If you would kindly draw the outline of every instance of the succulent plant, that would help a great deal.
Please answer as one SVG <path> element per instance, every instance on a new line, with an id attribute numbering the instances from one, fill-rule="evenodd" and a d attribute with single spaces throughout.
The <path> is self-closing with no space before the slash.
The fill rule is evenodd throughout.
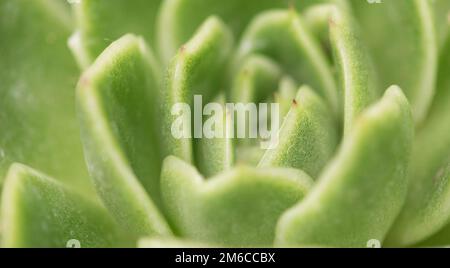
<path id="1" fill-rule="evenodd" d="M 75 241 L 82 247 L 323 247 L 364 247 L 374 239 L 389 247 L 420 246 L 445 246 L 450 244 L 450 41 L 448 36 L 450 0 L 393 0 L 373 1 L 351 0 L 301 0 L 288 2 L 277 0 L 84 0 L 67 2 L 60 0 L 0 0 L 0 136 L 1 242 L 3 247 L 64 247 Z M 177 103 L 192 104 L 194 95 L 201 95 L 205 102 L 279 103 L 282 122 L 277 147 L 261 149 L 253 139 L 207 138 L 175 138 L 171 135 L 172 107 Z M 226 117 L 221 126 L 224 130 L 233 123 Z"/>

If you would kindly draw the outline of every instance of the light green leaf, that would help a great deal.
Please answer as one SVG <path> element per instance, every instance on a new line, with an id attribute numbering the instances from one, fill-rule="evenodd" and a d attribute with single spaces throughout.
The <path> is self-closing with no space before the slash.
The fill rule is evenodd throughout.
<path id="1" fill-rule="evenodd" d="M 437 28 L 437 34 L 439 42 L 440 48 L 443 48 L 445 44 L 447 37 L 449 33 L 450 13 L 450 1 L 446 0 L 427 0 L 431 3 L 434 13 L 435 24 Z"/>
<path id="2" fill-rule="evenodd" d="M 237 146 L 236 151 L 236 164 L 239 165 L 244 165 L 257 166 L 265 152 L 262 148 L 261 150 L 260 144 L 256 144 L 258 145 L 245 145 Z"/>
<path id="3" fill-rule="evenodd" d="M 245 104 L 250 103 L 258 103 L 262 101 L 276 89 L 282 76 L 282 71 L 277 64 L 267 57 L 259 55 L 251 55 L 245 59 L 236 74 L 233 83 L 230 94 L 231 100 L 236 103 L 240 102 Z"/>
<path id="4" fill-rule="evenodd" d="M 77 21 L 77 25 L 78 31 L 74 37 L 72 46 L 74 46 L 75 54 L 84 69 L 88 67 L 96 58 L 100 53 L 114 41 L 125 34 L 130 33 L 143 36 L 149 44 L 156 44 L 154 38 L 156 17 L 160 6 L 161 0 L 135 0 L 131 1 L 125 0 L 83 0 L 78 3 L 74 4 Z"/>
<path id="5" fill-rule="evenodd" d="M 338 141 L 338 135 L 335 122 L 325 102 L 308 87 L 302 87 L 293 101 L 291 109 L 284 121 L 278 135 L 278 145 L 273 149 L 268 149 L 259 164 L 259 167 L 289 167 L 303 170 L 315 179 L 321 170 L 326 164 L 333 154 Z"/>
<path id="6" fill-rule="evenodd" d="M 328 90 L 321 94 L 324 97 L 331 103 L 335 113 L 337 112 L 338 101 L 343 111 L 339 111 L 338 115 L 343 114 L 344 130 L 345 134 L 349 132 L 354 121 L 362 111 L 374 101 L 379 96 L 376 75 L 372 65 L 372 61 L 369 54 L 361 40 L 359 30 L 355 25 L 356 23 L 349 10 L 347 2 L 341 1 L 329 1 L 335 4 L 327 4 L 315 5 L 306 10 L 305 17 L 304 28 L 309 28 L 320 39 L 322 48 L 329 53 L 334 55 L 334 63 L 339 79 L 339 88 L 340 94 L 337 98 L 336 88 L 329 86 Z M 323 85 L 311 83 L 304 78 L 300 81 L 310 85 L 324 87 Z M 320 58 L 311 59 L 313 66 L 319 62 Z M 316 50 L 319 43 L 317 39 L 315 42 Z M 329 60 L 326 56 L 324 51 L 321 56 Z M 312 51 L 307 51 L 308 55 L 313 55 Z M 298 66 L 298 62 L 292 64 Z M 288 54 L 286 58 L 292 57 Z M 315 40 L 311 36 L 310 40 Z M 331 66 L 327 67 L 331 70 Z"/>
<path id="7" fill-rule="evenodd" d="M 361 112 L 369 106 L 378 96 L 378 91 L 376 77 L 371 63 L 371 59 L 365 48 L 365 44 L 361 41 L 361 37 L 359 32 L 355 25 L 356 24 L 353 18 L 346 8 L 330 5 L 330 14 L 329 21 L 331 46 L 334 53 L 335 63 L 337 67 L 340 84 L 340 89 L 344 110 L 344 133 L 346 134 L 351 131 L 352 125 Z"/>
<path id="8" fill-rule="evenodd" d="M 292 106 L 292 103 L 296 96 L 298 89 L 299 88 L 294 80 L 288 76 L 284 76 L 280 81 L 278 89 L 274 94 L 274 101 L 280 105 L 280 122 L 283 122 L 285 117 L 288 113 Z"/>
<path id="9" fill-rule="evenodd" d="M 262 102 L 269 103 L 268 96 L 271 96 L 278 86 L 283 73 L 277 63 L 265 56 L 254 54 L 244 59 L 241 64 L 233 79 L 229 96 L 233 104 L 243 104 L 247 108 L 252 106 L 246 106 L 254 104 L 257 105 Z M 245 130 L 247 136 L 250 131 L 251 125 L 249 124 L 250 116 L 246 115 L 245 119 L 242 117 L 235 120 L 236 129 Z M 241 146 L 244 145 L 248 146 L 257 142 L 257 139 L 246 136 L 245 138 L 241 137 L 235 141 Z M 260 114 L 253 116 L 257 117 L 261 115 Z"/>
<path id="10" fill-rule="evenodd" d="M 218 0 L 167 0 L 163 2 L 158 21 L 158 38 L 159 50 L 165 62 L 169 62 L 180 46 L 187 41 L 206 18 L 212 15 L 217 15 L 229 26 L 236 37 L 239 37 L 248 23 L 256 15 L 260 12 L 267 9 L 288 6 L 287 1 L 271 0 L 228 0 L 224 1 Z"/>
<path id="11" fill-rule="evenodd" d="M 0 177 L 4 176 L 11 163 L 16 161 L 29 165 L 57 178 L 87 195 L 92 195 L 94 191 L 88 179 L 88 174 L 85 167 L 73 101 L 74 97 L 74 89 L 78 73 L 77 69 L 66 46 L 66 40 L 70 33 L 71 29 L 70 17 L 59 1 L 53 0 L 1 0 L 0 5 L 0 71 Z"/>
<path id="12" fill-rule="evenodd" d="M 89 170 L 99 195 L 112 214 L 125 230 L 136 237 L 146 235 L 163 235 L 170 234 L 169 228 L 154 203 L 159 203 L 159 171 L 161 160 L 156 121 L 156 110 L 160 80 L 157 70 L 157 64 L 151 51 L 142 39 L 131 35 L 126 35 L 108 47 L 88 70 L 81 77 L 77 91 L 77 103 L 80 122 L 82 130 L 82 138 Z M 150 193 L 151 199 L 147 194 L 146 190 Z"/>
<path id="13" fill-rule="evenodd" d="M 245 33 L 238 49 L 235 65 L 240 66 L 246 57 L 255 53 L 265 55 L 279 63 L 285 73 L 289 75 L 300 83 L 309 85 L 318 91 L 321 96 L 325 98 L 334 111 L 337 111 L 338 103 L 338 98 L 335 81 L 331 69 L 331 64 L 321 49 L 317 39 L 311 34 L 299 15 L 293 10 L 274 10 L 263 13 L 255 18 L 249 26 Z"/>
<path id="14" fill-rule="evenodd" d="M 344 140 L 339 152 L 320 177 L 319 182 L 302 202 L 285 213 L 281 218 L 277 227 L 276 246 L 320 245 L 336 247 L 365 247 L 369 240 L 376 239 L 382 241 L 402 206 L 406 196 L 407 184 L 407 170 L 413 135 L 413 122 L 409 105 L 404 95 L 398 87 L 393 87 L 388 90 L 381 101 L 367 109 L 356 121 L 352 130 Z"/>
<path id="15" fill-rule="evenodd" d="M 113 219 L 109 214 L 106 209 L 89 200 L 58 182 L 40 173 L 20 164 L 13 164 L 8 172 L 3 191 L 1 212 L 2 216 L 3 240 L 3 247 L 66 247 L 69 241 L 75 239 L 80 243 L 81 247 L 113 247 L 130 245 L 124 239 Z"/>
<path id="16" fill-rule="evenodd" d="M 167 0 L 163 2 L 158 19 L 157 31 L 158 37 L 159 51 L 162 55 L 165 62 L 169 62 L 176 52 L 178 48 L 192 36 L 195 31 L 206 18 L 211 15 L 218 15 L 225 23 L 231 27 L 235 37 L 240 37 L 246 26 L 256 15 L 265 10 L 276 8 L 296 7 L 302 10 L 314 4 L 332 2 L 343 2 L 346 0 L 294 0 L 290 1 L 280 0 L 228 0 L 224 1 L 218 0 Z"/>
<path id="17" fill-rule="evenodd" d="M 273 242 L 275 225 L 282 212 L 303 198 L 312 185 L 312 179 L 302 172 L 294 169 L 258 169 L 241 166 L 205 181 L 203 177 L 196 171 L 194 167 L 174 157 L 168 157 L 164 163 L 162 174 L 162 193 L 170 220 L 176 231 L 181 237 L 198 241 L 220 245 L 237 246 L 269 246 Z"/>
<path id="18" fill-rule="evenodd" d="M 182 137 L 178 139 L 172 135 L 172 125 L 177 119 L 179 115 L 171 113 L 176 105 L 183 104 L 189 105 L 191 114 L 195 113 L 193 102 L 195 95 L 201 95 L 204 104 L 216 96 L 219 91 L 223 90 L 223 85 L 221 79 L 223 72 L 226 71 L 227 60 L 232 48 L 233 39 L 231 33 L 221 21 L 215 17 L 210 17 L 204 23 L 190 41 L 182 47 L 169 68 L 162 100 L 163 120 L 163 132 L 165 155 L 175 155 L 189 162 L 193 162 L 193 144 L 192 137 Z M 193 134 L 191 127 L 188 132 Z M 188 114 L 186 118 L 192 118 Z"/>
<path id="19" fill-rule="evenodd" d="M 438 46 L 436 30 L 433 20 L 433 12 L 430 1 L 418 0 L 393 0 L 385 1 L 381 4 L 371 4 L 366 1 L 351 0 L 353 7 L 364 37 L 374 58 L 383 88 L 396 83 L 403 89 L 411 104 L 416 123 L 420 124 L 425 118 L 433 98 L 437 69 Z"/>
<path id="20" fill-rule="evenodd" d="M 442 52 L 437 87 L 437 94 L 428 118 L 424 125 L 418 132 L 414 145 L 412 156 L 412 168 L 410 173 L 411 181 L 407 201 L 388 238 L 388 243 L 394 246 L 403 246 L 415 244 L 437 232 L 449 222 L 450 218 L 450 134 L 450 78 L 449 74 L 450 66 L 450 37 Z"/>
<path id="21" fill-rule="evenodd" d="M 417 244 L 416 244 L 412 246 L 421 248 L 426 247 L 433 247 L 431 248 L 442 247 L 449 248 L 450 246 L 449 242 L 450 240 L 450 226 L 448 223 L 447 225 L 434 234 L 432 236 Z"/>
<path id="22" fill-rule="evenodd" d="M 214 104 L 218 111 L 207 111 L 212 113 L 204 123 L 204 129 L 208 124 L 208 120 L 217 120 L 212 129 L 207 129 L 209 133 L 210 130 L 215 132 L 207 134 L 212 136 L 205 136 L 200 139 L 196 139 L 195 145 L 196 162 L 199 170 L 204 176 L 209 177 L 229 169 L 233 166 L 235 158 L 235 150 L 234 141 L 232 137 L 233 126 L 232 125 L 233 121 L 231 117 L 231 113 L 226 109 L 225 102 L 225 98 L 222 94 L 216 100 Z"/>

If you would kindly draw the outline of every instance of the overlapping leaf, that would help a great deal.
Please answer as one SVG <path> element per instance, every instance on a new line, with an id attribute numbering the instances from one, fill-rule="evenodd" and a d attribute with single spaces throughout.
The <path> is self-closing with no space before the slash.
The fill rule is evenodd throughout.
<path id="1" fill-rule="evenodd" d="M 159 173 L 161 158 L 159 143 L 159 137 L 156 133 L 156 116 L 157 99 L 160 83 L 160 79 L 156 63 L 151 51 L 145 44 L 143 40 L 131 35 L 127 35 L 112 44 L 83 75 L 79 83 L 77 94 L 77 102 L 85 152 L 89 170 L 99 195 L 109 210 L 125 230 L 136 237 L 144 235 L 165 235 L 171 233 L 170 229 L 163 218 L 155 203 L 159 204 Z"/>
<path id="2" fill-rule="evenodd" d="M 277 246 L 365 246 L 369 239 L 385 240 L 387 246 L 442 246 L 450 243 L 448 193 L 449 165 L 449 71 L 448 13 L 450 7 L 447 0 L 386 0 L 379 4 L 356 0 L 292 1 L 290 10 L 272 8 L 288 7 L 286 2 L 271 0 L 220 1 L 202 0 L 129 1 L 121 0 L 85 0 L 72 2 L 75 16 L 70 16 L 67 2 L 53 0 L 5 0 L 0 3 L 0 53 L 0 181 L 5 180 L 1 205 L 2 239 L 5 246 L 64 246 L 69 239 L 79 239 L 83 246 L 126 246 L 140 238 L 140 247 L 183 246 L 272 246 L 275 237 Z M 254 139 L 195 138 L 194 134 L 210 122 L 205 118 L 179 117 L 181 110 L 174 111 L 175 105 L 183 103 L 194 113 L 194 95 L 202 95 L 204 104 L 215 100 L 217 110 L 223 110 L 225 102 L 276 102 L 280 104 L 282 125 L 277 147 L 265 151 L 257 146 Z M 86 197 L 92 194 L 81 152 L 73 107 L 74 84 L 79 75 L 64 43 L 72 31 L 70 46 L 80 66 L 86 70 L 79 81 L 76 98 L 86 163 L 98 194 L 108 210 Z M 225 108 L 225 113 L 206 112 L 220 121 L 214 127 L 228 135 L 233 124 Z M 180 119 L 192 119 L 182 139 L 174 138 L 172 123 Z M 4 180 L 8 166 L 17 160 L 67 182 L 68 187 L 22 165 L 14 164 Z M 381 89 L 398 84 L 390 88 L 379 101 Z M 411 178 L 405 206 L 400 214 L 408 188 L 407 178 Z M 336 156 L 332 157 L 342 135 L 343 139 Z M 233 39 L 240 40 L 234 54 Z M 317 179 L 315 187 L 306 173 Z M 154 54 L 147 44 L 154 45 L 158 53 Z M 413 139 L 414 120 L 418 136 Z M 164 163 L 161 177 L 162 158 L 169 156 Z M 76 29 L 72 28 L 72 19 L 76 20 Z M 40 224 L 28 226 L 29 220 Z"/>
<path id="3" fill-rule="evenodd" d="M 414 0 L 393 0 L 385 1 L 381 4 L 371 4 L 366 1 L 350 0 L 357 17 L 365 39 L 378 66 L 377 70 L 383 82 L 382 86 L 387 87 L 393 84 L 397 84 L 402 87 L 410 101 L 413 108 L 413 112 L 416 122 L 420 123 L 425 119 L 434 95 L 436 75 L 437 71 L 438 47 L 436 28 L 434 21 L 432 1 Z"/>
<path id="4" fill-rule="evenodd" d="M 78 31 L 74 33 L 71 42 L 71 46 L 81 67 L 88 67 L 105 48 L 122 36 L 129 33 L 144 36 L 147 41 L 151 44 L 155 44 L 155 23 L 157 14 L 161 0 L 135 0 L 131 1 L 123 0 L 84 0 L 74 3 Z"/>
<path id="5" fill-rule="evenodd" d="M 20 164 L 13 164 L 9 170 L 4 187 L 1 210 L 2 220 L 2 246 L 7 247 L 66 247 L 71 240 L 76 241 L 83 247 L 113 247 L 131 245 L 129 240 L 125 240 L 123 234 L 105 208 L 90 200 L 48 177 Z"/>
<path id="6" fill-rule="evenodd" d="M 418 132 L 415 141 L 412 156 L 412 163 L 410 175 L 411 179 L 411 184 L 407 202 L 404 208 L 391 232 L 388 242 L 393 245 L 398 246 L 412 245 L 434 234 L 449 222 L 450 216 L 450 190 L 449 186 L 450 158 L 450 110 L 450 77 L 447 72 L 450 68 L 450 42 L 449 40 L 443 50 L 441 58 L 440 71 L 437 86 L 437 93 L 436 98 L 426 122 Z M 450 239 L 445 242 L 450 244 Z"/>
<path id="7" fill-rule="evenodd" d="M 269 166 L 277 166 L 297 168 L 303 170 L 315 178 L 319 173 L 331 157 L 337 144 L 337 139 L 338 135 L 335 123 L 326 104 L 310 89 L 305 87 L 300 89 L 296 97 L 292 102 L 292 107 L 287 115 L 283 124 L 279 132 L 278 143 L 274 149 L 270 149 L 266 151 L 259 165 L 260 167 Z"/>
<path id="8" fill-rule="evenodd" d="M 303 202 L 286 212 L 281 218 L 277 228 L 277 245 L 282 246 L 316 245 L 340 247 L 365 247 L 367 242 L 373 238 L 382 241 L 400 210 L 407 192 L 407 171 L 413 135 L 413 123 L 409 105 L 404 95 L 398 87 L 391 87 L 386 93 L 382 100 L 364 112 L 357 120 L 352 130 L 345 139 L 336 157 L 328 166 L 313 189 Z"/>
<path id="9" fill-rule="evenodd" d="M 312 180 L 303 172 L 293 169 L 272 169 L 239 167 L 211 178 L 207 181 L 190 165 L 177 158 L 170 157 L 165 160 L 161 179 L 163 199 L 167 208 L 168 216 L 177 233 L 183 237 L 218 245 L 237 246 L 270 246 L 273 242 L 276 222 L 281 213 L 303 198 L 312 185 Z"/>
<path id="10" fill-rule="evenodd" d="M 17 0 L 6 0 L 0 2 L 0 56 L 0 177 L 4 177 L 10 164 L 17 161 L 29 165 L 55 177 L 81 190 L 89 195 L 93 192 L 90 185 L 82 154 L 82 150 L 73 101 L 74 97 L 74 89 L 78 75 L 77 69 L 66 46 L 66 41 L 72 29 L 72 24 L 66 9 L 57 0 Z"/>

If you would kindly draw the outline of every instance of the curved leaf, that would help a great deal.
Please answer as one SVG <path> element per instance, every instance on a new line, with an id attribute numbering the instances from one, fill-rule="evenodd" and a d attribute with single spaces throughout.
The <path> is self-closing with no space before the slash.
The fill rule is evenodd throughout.
<path id="1" fill-rule="evenodd" d="M 239 102 L 246 104 L 251 102 L 256 103 L 263 101 L 266 97 L 272 93 L 279 83 L 282 76 L 282 71 L 277 64 L 267 57 L 259 55 L 252 55 L 243 60 L 243 61 L 233 80 L 233 84 L 231 89 L 230 96 L 231 100 L 236 103 Z"/>
<path id="2" fill-rule="evenodd" d="M 344 133 L 346 134 L 350 132 L 354 122 L 361 112 L 369 106 L 378 96 L 378 91 L 376 77 L 371 63 L 371 59 L 365 48 L 365 44 L 361 40 L 360 34 L 350 13 L 344 8 L 336 6 L 330 6 L 330 22 L 329 20 L 331 46 L 334 53 L 335 63 L 337 66 L 344 110 Z"/>
<path id="3" fill-rule="evenodd" d="M 182 237 L 204 242 L 222 245 L 240 246 L 269 246 L 273 241 L 275 225 L 282 212 L 303 198 L 312 185 L 312 180 L 303 172 L 293 169 L 258 169 L 243 167 L 238 167 L 228 172 L 223 173 L 206 181 L 192 166 L 174 157 L 168 157 L 164 163 L 162 174 L 162 192 L 169 217 L 178 234 Z"/>
<path id="4" fill-rule="evenodd" d="M 265 152 L 263 149 L 262 150 L 259 144 L 257 145 L 245 145 L 237 146 L 236 149 L 236 164 L 239 165 L 244 165 L 257 166 L 260 161 L 262 158 Z"/>
<path id="5" fill-rule="evenodd" d="M 96 58 L 100 53 L 114 41 L 125 34 L 132 34 L 141 35 L 151 44 L 155 44 L 154 37 L 156 17 L 160 6 L 161 0 L 135 0 L 131 1 L 123 0 L 83 0 L 75 5 L 75 9 L 78 31 L 73 40 L 73 44 L 76 55 L 83 68 L 88 67 Z"/>
<path id="6" fill-rule="evenodd" d="M 108 247 L 129 245 L 124 238 L 115 222 L 106 209 L 89 200 L 56 181 L 40 173 L 20 164 L 13 164 L 8 173 L 3 192 L 1 209 L 3 234 L 2 241 L 4 247 L 65 247 L 71 239 L 75 239 L 84 247 Z"/>
<path id="7" fill-rule="evenodd" d="M 193 162 L 192 126 L 188 122 L 192 115 L 185 115 L 183 123 L 188 125 L 188 133 L 192 137 L 182 137 L 178 139 L 172 135 L 172 125 L 177 119 L 178 115 L 173 112 L 175 107 L 180 104 L 187 104 L 191 113 L 194 113 L 193 108 L 194 95 L 201 95 L 205 103 L 212 99 L 223 86 L 220 80 L 222 72 L 226 70 L 227 58 L 231 51 L 233 39 L 231 33 L 221 21 L 215 17 L 210 17 L 204 23 L 193 37 L 186 45 L 182 47 L 169 68 L 162 100 L 163 120 L 163 141 L 165 149 L 165 155 L 174 155 L 183 159 L 189 162 Z"/>
<path id="8" fill-rule="evenodd" d="M 444 0 L 427 0 L 431 3 L 434 13 L 435 24 L 437 28 L 437 34 L 440 46 L 443 49 L 445 45 L 449 32 L 450 12 L 450 1 Z"/>
<path id="9" fill-rule="evenodd" d="M 195 151 L 196 155 L 195 159 L 199 170 L 204 176 L 209 177 L 231 168 L 234 163 L 235 157 L 235 151 L 234 140 L 232 139 L 233 129 L 232 125 L 233 121 L 230 112 L 226 109 L 224 96 L 220 96 L 214 104 L 217 110 L 211 110 L 205 109 L 208 114 L 212 114 L 210 118 L 204 122 L 204 128 L 208 126 L 208 120 L 214 120 L 215 122 L 211 128 L 206 130 L 213 132 L 214 133 L 209 133 L 210 137 L 205 137 L 196 141 Z"/>
<path id="10" fill-rule="evenodd" d="M 331 63 L 329 63 L 325 55 L 321 50 L 317 40 L 311 34 L 298 14 L 293 10 L 286 11 L 282 10 L 276 10 L 263 13 L 255 18 L 249 26 L 245 33 L 238 49 L 237 55 L 236 66 L 240 66 L 245 58 L 255 53 L 267 56 L 279 63 L 285 73 L 289 75 L 300 83 L 309 85 L 318 91 L 322 97 L 324 97 L 334 110 L 332 111 L 337 111 L 338 101 L 337 92 L 335 82 L 331 69 Z"/>
<path id="11" fill-rule="evenodd" d="M 232 31 L 236 37 L 239 37 L 250 20 L 257 14 L 263 10 L 271 8 L 282 7 L 287 7 L 287 2 L 275 0 L 229 0 L 225 1 L 215 0 L 166 0 L 163 3 L 158 20 L 158 34 L 159 50 L 165 62 L 169 62 L 180 46 L 190 38 L 196 30 L 206 18 L 212 15 L 217 15 L 228 25 L 230 25 Z"/>
<path id="12" fill-rule="evenodd" d="M 291 109 L 286 118 L 279 132 L 278 144 L 274 149 L 270 149 L 266 151 L 258 167 L 265 167 L 269 166 L 280 167 L 289 167 L 303 170 L 315 179 L 331 157 L 334 151 L 338 141 L 338 135 L 335 123 L 330 113 L 331 113 L 324 101 L 319 97 L 308 87 L 302 87 L 298 92 L 296 98 L 293 100 Z"/>
<path id="13" fill-rule="evenodd" d="M 288 76 L 284 76 L 280 81 L 278 89 L 274 94 L 274 101 L 280 105 L 280 122 L 283 122 L 285 117 L 291 109 L 293 100 L 295 99 L 297 93 L 298 87 L 296 83 L 293 79 Z"/>
<path id="14" fill-rule="evenodd" d="M 425 118 L 433 98 L 437 70 L 438 46 L 435 26 L 433 22 L 433 12 L 430 1 L 416 0 L 403 0 L 385 1 L 381 4 L 370 5 L 367 1 L 351 0 L 352 4 L 364 37 L 374 58 L 383 88 L 393 84 L 397 84 L 404 89 L 406 95 L 410 101 L 416 123 L 421 123 Z"/>
<path id="15" fill-rule="evenodd" d="M 0 4 L 0 58 L 0 130 L 0 177 L 3 177 L 12 162 L 21 162 L 41 170 L 78 189 L 90 196 L 94 192 L 90 184 L 84 162 L 73 100 L 78 71 L 66 46 L 66 40 L 71 30 L 71 25 L 68 14 L 59 1 L 47 0 L 2 0 Z"/>
<path id="16" fill-rule="evenodd" d="M 415 244 L 437 232 L 447 224 L 450 219 L 450 178 L 448 174 L 450 167 L 450 119 L 450 77 L 448 73 L 450 69 L 450 37 L 442 52 L 436 98 L 430 111 L 429 118 L 417 134 L 412 155 L 411 185 L 408 195 L 407 201 L 388 238 L 388 244 L 394 246 L 403 246 Z"/>
<path id="17" fill-rule="evenodd" d="M 426 247 L 430 247 L 434 248 L 439 247 L 443 247 L 447 248 L 449 247 L 450 235 L 450 225 L 447 224 L 447 225 L 431 236 L 417 244 L 416 244 L 412 246 L 421 248 Z"/>
<path id="18" fill-rule="evenodd" d="M 382 100 L 360 115 L 348 136 L 346 137 L 338 154 L 320 177 L 319 182 L 305 199 L 295 207 L 287 211 L 281 218 L 277 227 L 276 241 L 278 246 L 319 245 L 338 247 L 365 247 L 370 238 L 382 241 L 402 206 L 406 196 L 407 184 L 407 178 L 406 174 L 413 135 L 413 122 L 408 102 L 399 88 L 393 86 L 386 93 Z"/>
<path id="19" fill-rule="evenodd" d="M 137 237 L 142 235 L 169 234 L 170 230 L 153 202 L 159 202 L 159 169 L 161 161 L 155 125 L 156 115 L 152 108 L 157 107 L 157 97 L 160 80 L 153 55 L 142 39 L 128 34 L 115 42 L 105 50 L 92 66 L 85 72 L 80 80 L 77 92 L 77 103 L 83 142 L 89 170 L 99 195 L 112 214 L 125 230 Z M 152 195 L 150 199 L 143 187 Z"/>

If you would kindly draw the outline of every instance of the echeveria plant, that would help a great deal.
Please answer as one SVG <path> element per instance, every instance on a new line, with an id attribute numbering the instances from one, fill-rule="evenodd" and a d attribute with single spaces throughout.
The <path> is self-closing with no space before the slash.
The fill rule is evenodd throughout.
<path id="1" fill-rule="evenodd" d="M 379 241 L 387 247 L 450 245 L 450 40 L 448 36 L 450 0 L 296 0 L 168 0 L 0 0 L 0 136 L 1 242 L 3 247 L 62 247 L 77 242 L 81 247 L 188 246 L 215 247 L 365 247 L 369 241 Z M 205 102 L 278 103 L 281 111 L 277 145 L 264 150 L 252 139 L 174 137 L 172 133 L 173 107 L 178 103 L 192 104 L 194 95 L 201 95 Z M 227 115 L 221 126 L 224 130 L 233 123 Z"/>

